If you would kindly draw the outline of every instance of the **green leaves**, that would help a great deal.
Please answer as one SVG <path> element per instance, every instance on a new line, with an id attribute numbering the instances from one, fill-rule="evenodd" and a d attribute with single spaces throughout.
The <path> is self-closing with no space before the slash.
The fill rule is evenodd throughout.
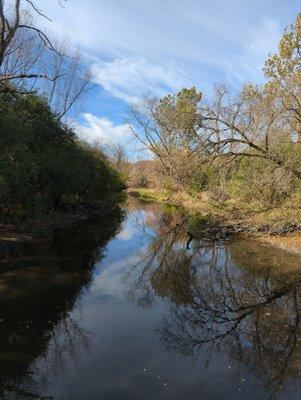
<path id="1" fill-rule="evenodd" d="M 288 29 L 284 33 L 279 43 L 278 48 L 278 53 L 270 55 L 265 64 L 264 70 L 265 74 L 268 78 L 276 79 L 278 81 L 286 78 L 286 77 L 296 73 L 300 73 L 301 67 L 301 54 L 300 50 L 301 42 L 301 12 L 297 17 L 294 24 Z"/>
<path id="2" fill-rule="evenodd" d="M 61 123 L 51 111 L 44 100 L 35 95 L 22 96 L 5 94 L 0 94 L 0 169 L 1 173 L 0 184 L 0 211 L 13 215 L 16 209 L 22 210 L 24 216 L 30 217 L 35 213 L 50 210 L 57 201 L 57 199 L 87 201 L 96 201 L 107 193 L 123 189 L 124 185 L 121 178 L 108 164 L 103 154 L 78 141 L 73 131 Z"/>
<path id="3" fill-rule="evenodd" d="M 195 87 L 190 88 L 184 88 L 175 95 L 168 95 L 162 98 L 159 102 L 156 110 L 156 114 L 162 129 L 168 131 L 170 136 L 170 140 L 176 142 L 180 141 L 189 143 L 188 142 L 196 133 L 196 127 L 198 118 L 197 115 L 197 107 L 202 98 L 202 93 L 197 91 Z"/>

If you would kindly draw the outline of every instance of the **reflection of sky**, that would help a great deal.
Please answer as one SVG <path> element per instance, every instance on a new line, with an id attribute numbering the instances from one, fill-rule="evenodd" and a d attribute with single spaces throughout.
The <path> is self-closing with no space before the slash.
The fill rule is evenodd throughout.
<path id="1" fill-rule="evenodd" d="M 125 227 L 116 237 L 116 239 L 126 240 L 130 240 L 135 234 L 135 230 L 131 226 L 129 227 Z"/>
<path id="2" fill-rule="evenodd" d="M 124 221 L 120 232 L 108 245 L 104 253 L 105 257 L 96 266 L 94 273 L 94 280 L 91 290 L 97 292 L 101 291 L 102 294 L 117 296 L 118 295 L 122 296 L 123 295 L 120 284 L 120 277 L 124 271 L 125 267 L 129 267 L 139 260 L 139 254 L 147 250 L 148 236 L 142 234 L 140 225 L 146 216 L 146 212 L 137 212 L 133 211 Z M 149 235 L 152 230 L 144 227 Z"/>
<path id="3" fill-rule="evenodd" d="M 133 256 L 133 254 L 140 250 L 141 251 L 146 245 L 148 241 L 148 236 L 142 233 L 141 228 L 137 224 L 137 219 L 145 218 L 146 214 L 133 211 L 131 215 L 126 218 L 123 224 L 122 228 L 120 232 L 108 245 L 104 253 L 106 257 L 100 261 L 97 265 L 95 270 L 95 274 L 98 275 L 100 271 L 109 267 L 111 268 L 113 263 L 119 262 L 120 265 L 126 263 L 127 259 Z M 148 228 L 146 228 L 146 231 L 149 235 L 152 231 Z"/>
<path id="4" fill-rule="evenodd" d="M 166 301 L 158 298 L 151 308 L 144 309 L 128 299 L 126 289 L 127 282 L 123 281 L 125 268 L 130 268 L 137 260 L 137 253 L 146 251 L 149 240 L 148 235 L 142 235 L 141 227 L 137 218 L 147 216 L 133 211 L 125 220 L 121 231 L 107 246 L 104 258 L 97 264 L 91 287 L 84 292 L 69 316 L 80 328 L 88 332 L 89 349 L 85 349 L 79 338 L 72 350 L 65 344 L 61 356 L 64 362 L 64 368 L 55 373 L 49 370 L 50 359 L 54 358 L 53 350 L 56 341 L 62 341 L 63 337 L 72 338 L 72 334 L 77 337 L 77 332 L 59 333 L 59 339 L 54 336 L 49 347 L 52 353 L 46 359 L 43 355 L 36 364 L 37 369 L 45 373 L 36 372 L 35 379 L 46 379 L 48 390 L 44 395 L 52 395 L 54 399 L 107 400 L 155 400 L 159 399 L 181 400 L 186 399 L 199 400 L 263 400 L 264 391 L 259 382 L 250 373 L 247 366 L 234 362 L 225 354 L 210 346 L 203 348 L 199 355 L 189 356 L 166 350 L 159 337 L 158 330 L 166 316 Z M 207 252 L 203 261 L 209 264 L 210 258 Z M 219 257 L 224 260 L 225 254 L 221 247 Z M 280 399 L 296 399 L 299 397 L 280 397 Z M 76 353 L 76 362 L 72 353 Z M 205 365 L 210 357 L 210 364 Z M 148 234 L 154 233 L 147 229 Z"/>

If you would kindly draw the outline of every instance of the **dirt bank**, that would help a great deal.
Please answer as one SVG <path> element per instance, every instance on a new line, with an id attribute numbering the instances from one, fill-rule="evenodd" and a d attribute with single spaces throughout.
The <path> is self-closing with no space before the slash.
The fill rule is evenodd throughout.
<path id="1" fill-rule="evenodd" d="M 131 189 L 129 194 L 143 201 L 154 202 L 159 202 L 178 206 L 188 215 L 188 219 L 193 217 L 194 225 L 192 233 L 194 237 L 209 237 L 213 239 L 221 239 L 233 236 L 243 236 L 254 237 L 269 245 L 277 247 L 295 254 L 301 254 L 301 207 L 273 208 L 258 210 L 250 210 L 234 204 L 230 207 L 226 207 L 214 205 L 204 195 L 202 199 L 195 199 L 182 193 L 178 193 L 171 196 L 167 191 L 147 189 Z"/>
<path id="2" fill-rule="evenodd" d="M 35 241 L 40 242 L 48 239 L 52 232 L 59 228 L 63 228 L 81 221 L 85 221 L 89 219 L 102 217 L 115 207 L 118 206 L 116 201 L 113 199 L 91 204 L 79 204 L 75 205 L 67 204 L 62 204 L 59 209 L 55 212 L 35 220 L 23 220 L 16 223 L 4 223 L 0 224 L 0 242 L 31 242 Z"/>

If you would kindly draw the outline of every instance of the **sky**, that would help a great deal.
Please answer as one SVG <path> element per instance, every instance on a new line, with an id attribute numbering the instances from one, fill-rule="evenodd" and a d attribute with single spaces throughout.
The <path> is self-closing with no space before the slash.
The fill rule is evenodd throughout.
<path id="1" fill-rule="evenodd" d="M 39 0 L 35 2 L 53 21 L 39 21 L 53 35 L 64 38 L 67 36 L 74 45 L 80 45 L 85 62 L 92 68 L 94 78 L 95 88 L 88 94 L 84 108 L 76 123 L 76 128 L 79 135 L 88 141 L 117 142 L 130 147 L 134 145 L 126 120 L 129 107 L 147 94 L 160 97 L 175 92 L 183 87 L 195 86 L 209 97 L 212 86 L 216 83 L 224 83 L 238 90 L 245 82 L 263 83 L 262 68 L 268 53 L 276 50 L 278 42 L 286 26 L 290 25 L 301 10 L 301 0 L 67 0 L 62 9 L 56 0 Z"/>

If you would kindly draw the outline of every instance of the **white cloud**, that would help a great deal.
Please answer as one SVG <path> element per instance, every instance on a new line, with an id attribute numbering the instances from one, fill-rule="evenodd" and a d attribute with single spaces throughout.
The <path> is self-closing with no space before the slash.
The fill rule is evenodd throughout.
<path id="1" fill-rule="evenodd" d="M 53 28 L 68 33 L 72 40 L 81 43 L 88 59 L 93 62 L 96 81 L 112 95 L 128 102 L 134 101 L 148 90 L 158 95 L 175 90 L 184 85 L 196 85 L 202 90 L 206 90 L 216 81 L 239 85 L 247 80 L 262 80 L 261 68 L 268 52 L 274 49 L 284 27 L 292 22 L 299 9 L 297 1 L 287 2 L 280 0 L 228 0 L 227 2 L 219 0 L 150 0 L 146 1 L 136 0 L 111 1 L 79 0 L 68 3 L 65 10 L 55 8 L 53 0 L 40 0 L 41 6 L 54 19 Z"/>
<path id="2" fill-rule="evenodd" d="M 242 55 L 241 61 L 246 67 L 249 71 L 249 76 L 252 77 L 252 72 L 255 80 L 259 74 L 262 75 L 262 69 L 264 65 L 264 62 L 268 56 L 269 53 L 276 51 L 279 39 L 281 36 L 282 31 L 280 27 L 279 22 L 275 19 L 269 17 L 265 17 L 262 21 L 261 24 L 254 33 L 251 41 L 244 43 L 244 48 L 245 50 Z"/>
<path id="3" fill-rule="evenodd" d="M 109 96 L 120 99 L 128 103 L 134 102 L 144 94 L 148 92 L 158 96 L 175 91 L 183 86 L 194 86 L 206 93 L 210 93 L 213 84 L 222 82 L 238 88 L 247 81 L 263 82 L 262 67 L 268 53 L 274 49 L 285 27 L 293 21 L 299 11 L 299 0 L 284 1 L 280 0 L 147 0 L 98 1 L 92 0 L 67 1 L 65 9 L 58 7 L 57 2 L 52 0 L 39 0 L 39 6 L 54 22 L 41 21 L 49 29 L 62 36 L 66 34 L 76 43 L 80 43 L 88 63 L 93 65 L 95 80 L 106 92 Z"/>
<path id="4" fill-rule="evenodd" d="M 95 81 L 113 96 L 121 99 L 129 103 L 133 103 L 139 100 L 144 94 L 149 93 L 156 96 L 162 96 L 168 91 L 174 91 L 181 88 L 187 84 L 187 80 L 182 72 L 174 65 L 157 65 L 147 61 L 142 57 L 128 58 L 116 59 L 112 61 L 94 64 L 92 71 L 95 77 Z"/>
<path id="5" fill-rule="evenodd" d="M 115 237 L 117 238 L 124 241 L 128 241 L 128 240 L 132 239 L 135 234 L 135 230 L 134 227 L 130 226 L 125 226 L 125 228 Z"/>
<path id="6" fill-rule="evenodd" d="M 246 49 L 254 55 L 261 57 L 266 57 L 268 53 L 275 49 L 276 45 L 281 34 L 281 30 L 279 24 L 277 20 L 270 17 L 265 17 L 262 21 L 260 26 L 254 34 L 253 40 L 248 44 L 245 45 Z"/>
<path id="7" fill-rule="evenodd" d="M 98 141 L 106 143 L 121 141 L 129 138 L 130 134 L 130 130 L 129 125 L 125 124 L 115 124 L 106 117 L 98 117 L 90 113 L 84 113 L 82 116 L 84 120 L 84 124 L 76 124 L 75 128 L 77 133 L 79 137 L 88 142 L 91 143 Z"/>
<path id="8" fill-rule="evenodd" d="M 226 82 L 239 89 L 246 81 L 262 83 L 264 80 L 264 76 L 263 71 L 264 63 L 269 54 L 277 49 L 278 41 L 281 35 L 281 29 L 279 21 L 269 17 L 265 17 L 249 36 L 248 40 L 245 38 L 241 38 L 241 51 L 235 58 L 229 59 L 225 58 L 222 62 L 223 67 L 226 77 Z"/>

